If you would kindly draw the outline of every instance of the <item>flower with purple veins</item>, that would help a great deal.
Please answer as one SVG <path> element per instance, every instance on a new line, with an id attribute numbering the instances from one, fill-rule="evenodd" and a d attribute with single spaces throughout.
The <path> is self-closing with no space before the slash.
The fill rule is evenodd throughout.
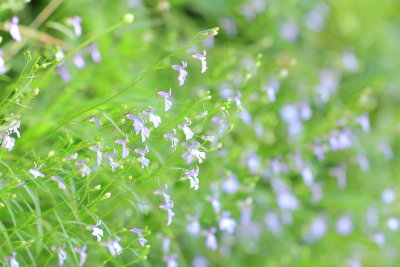
<path id="1" fill-rule="evenodd" d="M 101 149 L 100 147 L 92 146 L 90 147 L 89 148 L 89 149 L 95 152 L 96 152 L 97 156 L 97 165 L 100 166 L 103 158 L 103 154 L 102 153 L 100 150 Z"/>
<path id="2" fill-rule="evenodd" d="M 180 125 L 177 127 L 181 128 L 184 133 L 186 137 L 186 140 L 188 140 L 192 138 L 193 138 L 194 135 L 192 131 L 189 127 L 191 124 L 192 123 L 190 119 L 186 117 L 185 116 L 186 123 Z"/>
<path id="3" fill-rule="evenodd" d="M 13 16 L 15 17 L 12 17 L 11 22 L 6 23 L 6 28 L 8 29 L 11 36 L 15 41 L 20 42 L 22 39 L 22 37 L 18 27 L 19 19 L 17 16 Z"/>
<path id="4" fill-rule="evenodd" d="M 76 162 L 76 165 L 78 165 L 82 166 L 80 172 L 82 177 L 90 175 L 91 171 L 89 167 L 86 165 L 86 161 L 80 161 Z"/>
<path id="5" fill-rule="evenodd" d="M 196 54 L 192 55 L 192 57 L 201 61 L 202 67 L 201 73 L 204 73 L 207 69 L 206 55 L 206 51 L 204 50 L 203 49 L 203 54 Z"/>
<path id="6" fill-rule="evenodd" d="M 171 146 L 174 152 L 176 149 L 177 145 L 179 141 L 179 139 L 173 136 L 177 135 L 176 134 L 176 130 L 174 129 L 173 128 L 173 133 L 171 134 L 168 133 L 163 136 L 165 139 L 169 139 L 171 142 Z"/>
<path id="7" fill-rule="evenodd" d="M 35 179 L 39 177 L 44 177 L 45 175 L 38 170 L 44 165 L 42 163 L 38 168 L 36 162 L 34 162 L 35 168 L 34 169 L 30 169 L 29 172 L 29 173 L 33 175 L 34 179 Z"/>
<path id="8" fill-rule="evenodd" d="M 185 171 L 185 175 L 183 179 L 188 180 L 190 180 L 190 188 L 194 188 L 192 189 L 197 190 L 199 189 L 199 181 L 198 176 L 199 172 L 199 168 L 200 167 L 196 166 L 196 169 L 191 170 L 187 170 Z"/>
<path id="9" fill-rule="evenodd" d="M 73 27 L 74 28 L 74 32 L 77 37 L 80 37 L 82 33 L 82 26 L 81 28 L 82 18 L 79 16 L 75 16 L 67 19 L 67 24 Z"/>
<path id="10" fill-rule="evenodd" d="M 160 90 L 160 91 L 157 92 L 157 94 L 164 98 L 165 106 L 165 111 L 167 111 L 172 107 L 172 103 L 169 99 L 171 96 L 172 92 L 171 91 L 171 87 L 169 91 L 170 92 L 165 92 Z"/>
<path id="11" fill-rule="evenodd" d="M 187 62 L 183 61 L 182 62 L 182 66 L 178 65 L 172 65 L 172 69 L 179 71 L 179 75 L 178 78 L 179 82 L 179 86 L 182 86 L 184 83 L 188 74 L 186 70 L 185 69 L 187 66 Z"/>
<path id="12" fill-rule="evenodd" d="M 126 118 L 134 121 L 133 126 L 135 131 L 137 135 L 140 133 L 142 137 L 142 142 L 144 142 L 150 135 L 150 131 L 145 125 L 145 121 L 140 117 L 129 114 L 128 115 L 127 113 Z"/>
<path id="13" fill-rule="evenodd" d="M 65 185 L 59 177 L 53 176 L 50 178 L 53 182 L 54 181 L 58 183 L 58 185 L 59 189 L 66 190 L 66 186 Z"/>
<path id="14" fill-rule="evenodd" d="M 154 128 L 156 128 L 160 125 L 161 121 L 161 120 L 160 116 L 154 114 L 155 110 L 155 108 L 154 108 L 150 106 L 149 105 L 150 110 L 147 110 L 143 111 L 143 113 L 148 115 L 149 117 L 149 121 L 153 122 Z"/>
<path id="15" fill-rule="evenodd" d="M 139 160 L 140 163 L 141 161 L 142 167 L 142 168 L 147 167 L 148 167 L 148 165 L 150 161 L 149 159 L 145 158 L 145 156 L 149 151 L 148 147 L 147 146 L 146 144 L 145 150 L 137 149 L 135 149 L 135 153 L 139 154 L 141 156 Z"/>
<path id="16" fill-rule="evenodd" d="M 100 220 L 98 220 L 96 224 L 97 225 L 90 225 L 88 228 L 93 231 L 92 234 L 94 236 L 96 236 L 98 242 L 100 242 L 102 237 L 103 237 L 103 230 L 98 227 L 102 224 L 102 221 Z"/>

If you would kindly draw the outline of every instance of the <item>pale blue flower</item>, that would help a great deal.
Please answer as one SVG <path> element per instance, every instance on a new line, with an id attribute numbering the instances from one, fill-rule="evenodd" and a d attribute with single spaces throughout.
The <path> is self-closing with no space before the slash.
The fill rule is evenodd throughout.
<path id="1" fill-rule="evenodd" d="M 163 190 L 156 190 L 154 193 L 157 195 L 163 195 L 165 203 L 165 204 L 160 205 L 160 208 L 166 210 L 168 213 L 168 219 L 167 226 L 168 226 L 172 223 L 172 219 L 174 216 L 175 215 L 172 209 L 174 205 L 174 203 L 166 192 L 168 188 L 168 186 L 166 183 L 164 186 L 165 189 Z"/>
<path id="2" fill-rule="evenodd" d="M 88 50 L 91 56 L 92 60 L 96 63 L 97 63 L 101 62 L 102 58 L 100 52 L 98 48 L 98 44 L 96 43 L 94 43 L 88 46 Z"/>
<path id="3" fill-rule="evenodd" d="M 182 124 L 178 126 L 184 133 L 186 137 L 186 140 L 190 140 L 189 139 L 193 138 L 194 135 L 192 131 L 189 127 L 191 124 L 192 123 L 190 119 L 186 117 L 185 116 L 186 123 Z"/>
<path id="4" fill-rule="evenodd" d="M 147 148 L 147 144 L 144 150 L 139 149 L 135 149 L 135 153 L 139 154 L 141 156 L 139 160 L 140 163 L 141 161 L 142 167 L 142 168 L 147 167 L 148 167 L 148 165 L 150 161 L 149 159 L 145 158 L 145 156 L 149 151 L 148 146 Z"/>
<path id="5" fill-rule="evenodd" d="M 177 145 L 179 141 L 179 139 L 175 137 L 176 133 L 176 131 L 177 130 L 173 129 L 173 133 L 172 134 L 166 133 L 168 134 L 164 134 L 164 138 L 169 139 L 171 142 L 171 146 L 174 152 L 176 149 Z"/>
<path id="6" fill-rule="evenodd" d="M 172 103 L 169 99 L 171 96 L 172 92 L 171 91 L 171 87 L 169 91 L 170 92 L 158 91 L 157 94 L 164 98 L 165 106 L 165 111 L 167 111 L 172 107 Z"/>
<path id="7" fill-rule="evenodd" d="M 18 27 L 19 19 L 18 17 L 14 16 L 13 18 L 12 16 L 11 22 L 6 23 L 5 25 L 7 29 L 8 29 L 11 36 L 15 41 L 20 42 L 22 39 L 22 37 Z"/>
<path id="8" fill-rule="evenodd" d="M 179 82 L 179 86 L 182 86 L 184 83 L 188 74 L 186 70 L 184 69 L 187 67 L 187 63 L 184 61 L 182 61 L 182 66 L 178 65 L 172 65 L 172 69 L 179 71 L 179 75 L 178 78 Z"/>
<path id="9" fill-rule="evenodd" d="M 116 168 L 120 166 L 120 164 L 116 162 L 114 162 L 114 158 L 116 157 L 116 153 L 112 154 L 107 154 L 103 156 L 109 159 L 109 163 L 112 170 L 112 172 L 114 172 Z M 114 152 L 116 152 L 115 149 Z"/>
<path id="10" fill-rule="evenodd" d="M 16 259 L 17 254 L 16 252 L 12 252 L 12 255 L 7 257 L 6 258 L 7 262 L 8 261 L 10 265 L 10 267 L 18 267 L 20 266 L 18 261 Z"/>
<path id="11" fill-rule="evenodd" d="M 223 211 L 221 216 L 219 220 L 219 228 L 221 231 L 225 231 L 230 234 L 233 234 L 234 231 L 236 226 L 236 222 L 234 219 L 230 218 L 230 212 Z"/>
<path id="12" fill-rule="evenodd" d="M 178 267 L 177 256 L 176 254 L 171 254 L 173 255 L 166 256 L 163 258 L 167 265 L 167 267 Z"/>
<path id="13" fill-rule="evenodd" d="M 144 230 L 145 229 L 140 229 L 132 227 L 131 226 L 130 231 L 137 234 L 138 236 L 138 241 L 142 247 L 147 243 L 147 239 L 144 238 L 142 233 Z"/>
<path id="14" fill-rule="evenodd" d="M 199 168 L 200 167 L 196 166 L 196 169 L 190 170 L 186 170 L 185 172 L 185 176 L 182 178 L 186 180 L 187 178 L 190 182 L 190 188 L 194 188 L 192 189 L 197 190 L 199 189 L 199 181 L 198 176 L 199 172 Z"/>
<path id="15" fill-rule="evenodd" d="M 66 186 L 65 185 L 59 177 L 53 176 L 50 178 L 53 182 L 54 181 L 58 183 L 59 190 L 60 189 L 61 189 L 65 191 L 66 190 Z"/>
<path id="16" fill-rule="evenodd" d="M 0 146 L 5 148 L 9 151 L 11 151 L 13 148 L 15 144 L 15 138 L 11 137 L 8 135 L 2 135 L 3 137 L 3 139 L 1 143 L 0 142 Z"/>
<path id="17" fill-rule="evenodd" d="M 91 171 L 89 167 L 86 165 L 86 161 L 80 161 L 76 162 L 76 165 L 78 165 L 82 166 L 80 172 L 82 177 L 90 175 Z"/>
<path id="18" fill-rule="evenodd" d="M 81 28 L 82 18 L 79 16 L 75 16 L 67 19 L 67 24 L 70 25 L 74 28 L 74 32 L 77 37 L 80 37 L 82 33 L 82 26 Z"/>
<path id="19" fill-rule="evenodd" d="M 97 156 L 97 165 L 100 166 L 103 158 L 103 155 L 101 151 L 100 150 L 101 148 L 100 147 L 92 146 L 90 147 L 89 148 L 89 149 L 96 152 Z"/>
<path id="20" fill-rule="evenodd" d="M 140 117 L 129 114 L 128 115 L 127 113 L 126 118 L 134 121 L 133 126 L 135 131 L 137 135 L 140 134 L 141 134 L 142 140 L 143 143 L 150 135 L 150 131 L 145 125 L 145 121 Z"/>
<path id="21" fill-rule="evenodd" d="M 206 55 L 206 51 L 204 50 L 203 49 L 203 54 L 195 54 L 191 56 L 194 58 L 200 60 L 202 64 L 202 68 L 201 73 L 204 73 L 207 69 Z"/>
<path id="22" fill-rule="evenodd" d="M 80 254 L 80 256 L 79 267 L 82 267 L 85 263 L 87 258 L 86 249 L 87 251 L 87 246 L 85 245 L 81 248 L 77 248 L 73 249 L 79 254 Z"/>
<path id="23" fill-rule="evenodd" d="M 215 227 L 212 227 L 208 230 L 206 230 L 203 232 L 206 237 L 206 246 L 212 250 L 216 250 L 218 248 L 218 244 L 217 239 L 215 235 L 216 231 Z"/>
<path id="24" fill-rule="evenodd" d="M 122 157 L 123 159 L 127 157 L 129 154 L 129 150 L 126 146 L 127 142 L 129 141 L 127 136 L 126 135 L 126 140 L 123 140 L 119 139 L 115 140 L 115 143 L 122 145 Z"/>
<path id="25" fill-rule="evenodd" d="M 123 250 L 122 246 L 118 243 L 122 240 L 121 239 L 119 236 L 115 236 L 115 239 L 111 239 L 107 242 L 104 242 L 100 243 L 100 245 L 107 248 L 112 256 L 118 255 L 122 254 Z"/>
<path id="26" fill-rule="evenodd" d="M 102 124 L 101 120 L 97 117 L 95 117 L 97 116 L 93 117 L 88 121 L 91 122 L 96 122 L 96 126 L 97 128 L 101 126 L 102 126 Z"/>
<path id="27" fill-rule="evenodd" d="M 147 110 L 143 111 L 143 113 L 148 115 L 149 117 L 149 121 L 153 123 L 154 128 L 156 128 L 160 125 L 161 121 L 161 118 L 157 115 L 154 114 L 155 110 L 155 108 L 154 108 L 150 106 L 149 105 L 150 110 Z"/>
<path id="28" fill-rule="evenodd" d="M 34 162 L 35 168 L 29 170 L 29 173 L 33 175 L 34 179 L 38 178 L 39 177 L 44 177 L 45 175 L 38 170 L 44 165 L 42 163 L 38 168 L 36 162 Z"/>
<path id="29" fill-rule="evenodd" d="M 78 69 L 81 69 L 85 68 L 86 64 L 86 63 L 81 53 L 79 52 L 77 52 L 73 57 L 72 59 L 74 64 Z"/>

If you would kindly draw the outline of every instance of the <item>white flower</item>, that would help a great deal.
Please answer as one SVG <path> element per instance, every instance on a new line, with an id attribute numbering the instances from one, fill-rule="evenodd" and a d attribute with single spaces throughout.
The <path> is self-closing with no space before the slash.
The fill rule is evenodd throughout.
<path id="1" fill-rule="evenodd" d="M 89 230 L 90 228 L 93 232 L 92 231 L 92 235 L 97 237 L 97 241 L 100 242 L 102 237 L 103 237 L 103 230 L 98 227 L 99 226 L 103 223 L 102 222 L 101 220 L 98 220 L 96 224 L 97 225 L 93 225 L 89 226 Z"/>
<path id="2" fill-rule="evenodd" d="M 182 129 L 186 137 L 186 141 L 187 140 L 191 139 L 194 135 L 190 128 L 189 127 L 191 124 L 191 120 L 189 118 L 185 117 L 186 123 L 179 125 L 178 127 Z"/>
<path id="3" fill-rule="evenodd" d="M 199 188 L 199 181 L 198 176 L 199 172 L 199 168 L 200 167 L 196 166 L 196 169 L 190 170 L 186 170 L 185 174 L 184 179 L 186 179 L 190 180 L 190 188 L 194 188 L 194 190 L 198 190 Z"/>

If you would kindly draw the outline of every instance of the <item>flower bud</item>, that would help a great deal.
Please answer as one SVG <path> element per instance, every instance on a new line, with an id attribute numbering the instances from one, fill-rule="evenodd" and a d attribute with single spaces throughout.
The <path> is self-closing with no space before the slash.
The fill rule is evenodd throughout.
<path id="1" fill-rule="evenodd" d="M 130 13 L 128 13 L 124 15 L 123 19 L 123 23 L 127 24 L 131 24 L 134 20 L 134 15 Z"/>

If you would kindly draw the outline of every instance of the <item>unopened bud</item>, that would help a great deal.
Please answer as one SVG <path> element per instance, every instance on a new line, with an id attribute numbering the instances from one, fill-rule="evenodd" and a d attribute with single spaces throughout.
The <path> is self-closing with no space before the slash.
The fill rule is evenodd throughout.
<path id="1" fill-rule="evenodd" d="M 101 200 L 105 200 L 111 197 L 111 192 L 109 192 L 105 193 L 102 197 Z"/>
<path id="2" fill-rule="evenodd" d="M 126 24 L 131 24 L 134 20 L 134 15 L 130 13 L 126 13 L 128 14 L 125 14 L 123 18 L 123 22 Z"/>
<path id="3" fill-rule="evenodd" d="M 40 91 L 39 88 L 35 88 L 32 93 L 33 96 L 37 96 L 38 95 Z"/>

